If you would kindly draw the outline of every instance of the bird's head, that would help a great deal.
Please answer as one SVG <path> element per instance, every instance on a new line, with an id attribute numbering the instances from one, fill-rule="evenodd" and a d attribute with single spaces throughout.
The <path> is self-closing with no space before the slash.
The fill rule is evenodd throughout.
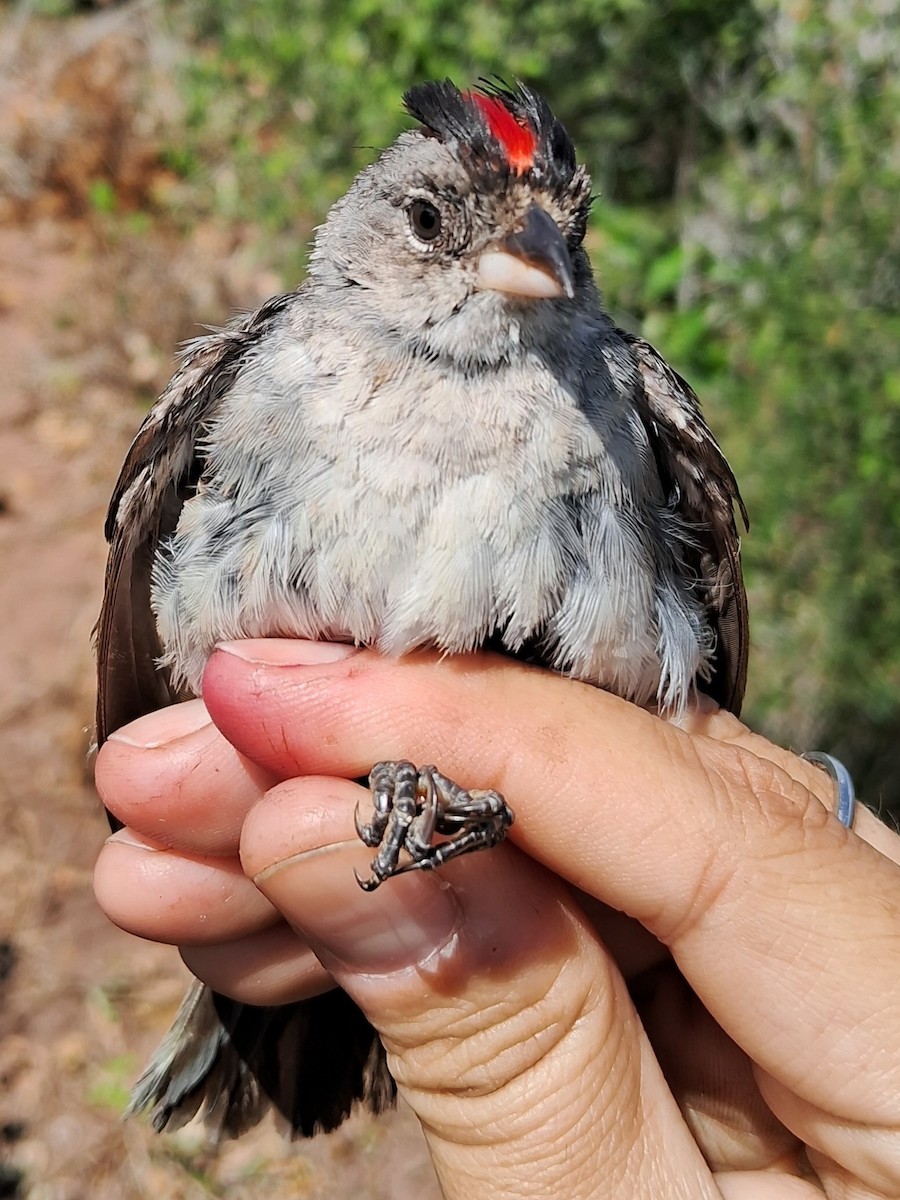
<path id="1" fill-rule="evenodd" d="M 347 195 L 334 206 L 316 238 L 309 274 L 324 286 L 356 289 L 352 306 L 355 317 L 418 343 L 424 352 L 478 363 L 507 359 L 519 344 L 546 339 L 572 319 L 572 306 L 592 292 L 590 269 L 582 245 L 590 203 L 590 178 L 577 162 L 572 141 L 543 98 L 521 84 L 513 90 L 489 84 L 465 93 L 446 80 L 413 87 L 405 96 L 406 109 L 421 125 L 404 134 L 355 180 Z"/>

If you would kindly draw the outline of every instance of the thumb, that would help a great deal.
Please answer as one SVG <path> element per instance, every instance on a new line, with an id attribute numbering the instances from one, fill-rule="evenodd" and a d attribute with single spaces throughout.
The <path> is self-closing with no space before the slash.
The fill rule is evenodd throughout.
<path id="1" fill-rule="evenodd" d="M 289 780 L 268 792 L 246 817 L 240 846 L 244 869 L 379 1030 L 397 1086 L 422 1123 L 445 1196 L 496 1198 L 527 1194 L 538 1177 L 543 1194 L 598 1197 L 615 1195 L 621 1179 L 607 1192 L 602 1182 L 608 1162 L 644 1164 L 657 1133 L 646 1109 L 658 1119 L 661 1096 L 647 1081 L 649 1052 L 621 978 L 560 880 L 509 845 L 447 864 L 438 875 L 418 871 L 392 879 L 370 894 L 359 889 L 353 870 L 366 876 L 371 855 L 352 835 L 354 807 L 364 792 L 347 780 L 308 777 Z"/>

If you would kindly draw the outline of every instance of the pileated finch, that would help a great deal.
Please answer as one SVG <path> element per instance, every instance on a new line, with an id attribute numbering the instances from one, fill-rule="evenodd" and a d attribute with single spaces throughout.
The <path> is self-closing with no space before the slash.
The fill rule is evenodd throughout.
<path id="1" fill-rule="evenodd" d="M 700 688 L 736 713 L 746 684 L 747 618 L 734 507 L 746 518 L 735 481 L 691 390 L 648 343 L 616 327 L 604 310 L 583 245 L 591 186 L 565 129 L 535 91 L 489 84 L 464 93 L 447 81 L 413 87 L 404 100 L 417 123 L 358 176 L 317 233 L 306 282 L 221 331 L 189 343 L 182 365 L 136 435 L 113 495 L 106 528 L 111 545 L 99 632 L 98 739 L 148 711 L 198 693 L 206 660 L 219 640 L 278 635 L 355 642 L 394 656 L 425 646 L 455 655 L 488 645 L 673 714 Z M 335 1128 L 358 1100 L 377 1111 L 393 1100 L 394 1088 L 376 1032 L 341 990 L 281 1008 L 257 1008 L 233 1002 L 196 983 L 135 1092 L 133 1107 L 152 1107 L 158 1129 L 202 1113 L 220 1136 L 237 1135 L 274 1104 L 300 1136 Z M 372 815 L 359 823 L 364 841 L 379 847 L 366 885 L 501 839 L 513 815 L 496 792 L 465 791 L 433 769 L 388 762 L 372 770 Z"/>

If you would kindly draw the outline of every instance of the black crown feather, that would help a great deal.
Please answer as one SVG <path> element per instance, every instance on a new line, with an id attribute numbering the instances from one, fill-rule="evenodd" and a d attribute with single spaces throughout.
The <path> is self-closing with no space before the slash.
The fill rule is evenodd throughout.
<path id="1" fill-rule="evenodd" d="M 572 140 L 543 97 L 519 81 L 512 89 L 501 80 L 480 79 L 478 89 L 462 93 L 450 79 L 413 86 L 404 96 L 405 107 L 430 133 L 447 142 L 457 142 L 476 158 L 518 173 L 529 171 L 556 184 L 564 184 L 572 179 L 578 166 Z"/>

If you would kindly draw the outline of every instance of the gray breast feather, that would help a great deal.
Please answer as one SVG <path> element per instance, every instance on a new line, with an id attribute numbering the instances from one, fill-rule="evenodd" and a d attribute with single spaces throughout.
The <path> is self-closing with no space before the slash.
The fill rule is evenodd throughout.
<path id="1" fill-rule="evenodd" d="M 708 625 L 677 552 L 689 535 L 665 505 L 651 465 L 644 428 L 626 403 L 586 417 L 575 396 L 529 363 L 530 391 L 518 379 L 498 377 L 471 396 L 462 381 L 427 380 L 413 390 L 400 362 L 394 378 L 375 387 L 365 374 L 323 377 L 305 348 L 288 344 L 245 368 L 206 434 L 204 483 L 183 509 L 176 533 L 160 550 L 153 573 L 152 603 L 175 682 L 197 692 L 206 659 L 217 640 L 252 636 L 330 637 L 371 645 L 393 656 L 428 644 L 450 653 L 472 650 L 493 636 L 514 652 L 527 645 L 553 667 L 643 703 L 658 700 L 672 710 L 682 707 L 713 652 Z M 372 404 L 384 410 L 377 419 L 356 419 Z M 456 408 L 448 420 L 448 396 Z"/>

